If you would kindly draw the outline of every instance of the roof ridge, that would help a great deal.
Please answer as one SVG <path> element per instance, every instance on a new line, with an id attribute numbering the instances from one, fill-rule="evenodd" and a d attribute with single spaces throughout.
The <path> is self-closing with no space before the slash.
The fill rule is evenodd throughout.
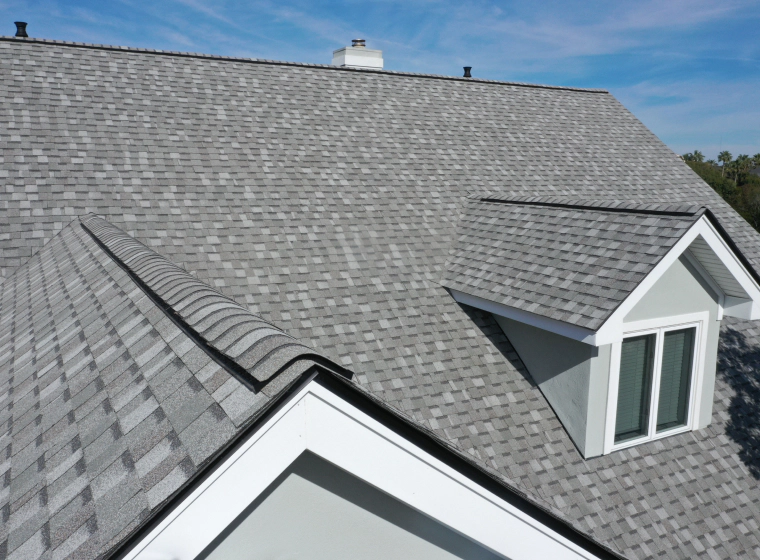
<path id="1" fill-rule="evenodd" d="M 275 377 L 300 361 L 303 371 L 315 363 L 349 378 L 352 374 L 328 358 L 302 343 L 275 325 L 254 314 L 231 298 L 214 289 L 109 222 L 91 213 L 79 219 L 81 226 L 94 240 L 131 278 L 178 327 L 212 358 L 251 390 L 257 393 Z"/>
<path id="2" fill-rule="evenodd" d="M 348 72 L 358 72 L 374 74 L 384 74 L 394 76 L 446 80 L 485 84 L 504 85 L 520 87 L 591 93 L 602 93 L 609 94 L 609 90 L 598 88 L 586 88 L 570 86 L 562 86 L 477 78 L 468 78 L 435 74 L 417 73 L 380 69 L 341 67 L 325 64 L 294 62 L 210 54 L 131 47 L 35 38 L 19 38 L 12 36 L 0 36 L 0 42 L 43 44 L 98 50 L 122 52 L 129 52 L 167 56 L 259 64 L 312 68 Z"/>
<path id="3" fill-rule="evenodd" d="M 612 212 L 678 216 L 692 216 L 702 213 L 708 209 L 705 205 L 689 202 L 641 202 L 633 200 L 624 200 L 614 199 L 608 200 L 542 196 L 537 197 L 504 195 L 495 193 L 468 194 L 467 199 L 493 203 L 570 208 L 586 210 L 599 210 Z"/>

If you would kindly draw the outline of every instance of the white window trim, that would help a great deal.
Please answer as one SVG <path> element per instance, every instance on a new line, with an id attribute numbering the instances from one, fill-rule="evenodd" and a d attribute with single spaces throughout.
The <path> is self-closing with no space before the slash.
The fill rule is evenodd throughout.
<path id="1" fill-rule="evenodd" d="M 192 560 L 202 551 L 263 491 L 302 453 L 308 450 L 494 552 L 514 560 L 542 558 L 573 559 L 591 559 L 597 557 L 560 535 L 407 440 L 321 385 L 312 381 L 303 388 L 206 479 L 153 530 L 125 556 L 125 560 Z"/>
<path id="2" fill-rule="evenodd" d="M 699 418 L 701 395 L 703 390 L 704 372 L 708 325 L 710 319 L 708 311 L 697 313 L 626 323 L 623 335 L 618 342 L 613 343 L 611 350 L 605 433 L 604 454 L 693 430 Z M 620 376 L 620 363 L 623 338 L 688 327 L 696 327 L 693 371 L 686 425 L 656 434 L 656 422 L 659 388 L 661 352 L 659 347 L 662 337 L 657 337 L 654 375 L 648 435 L 618 444 L 614 444 L 614 437 Z"/>

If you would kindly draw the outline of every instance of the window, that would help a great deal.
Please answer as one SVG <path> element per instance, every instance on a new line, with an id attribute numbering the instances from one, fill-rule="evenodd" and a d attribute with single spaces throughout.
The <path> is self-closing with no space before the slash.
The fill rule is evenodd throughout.
<path id="1" fill-rule="evenodd" d="M 700 360 L 699 350 L 702 322 L 671 324 L 667 326 L 660 326 L 651 321 L 646 323 L 647 328 L 631 328 L 617 347 L 617 368 L 613 368 L 610 391 L 612 409 L 607 423 L 612 419 L 615 424 L 610 448 L 619 448 L 681 432 L 690 429 L 695 415 L 695 398 Z"/>

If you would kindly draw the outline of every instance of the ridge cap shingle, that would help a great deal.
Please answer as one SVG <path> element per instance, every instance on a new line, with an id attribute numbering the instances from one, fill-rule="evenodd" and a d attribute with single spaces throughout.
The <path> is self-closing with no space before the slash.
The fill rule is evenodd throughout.
<path id="1" fill-rule="evenodd" d="M 91 213 L 80 218 L 81 226 L 107 254 L 113 260 L 128 273 L 134 282 L 155 302 L 158 307 L 204 351 L 250 389 L 257 392 L 278 375 L 299 362 L 310 361 L 338 373 L 350 377 L 350 373 L 324 355 L 305 345 L 275 325 L 254 314 L 234 300 L 203 282 L 109 222 Z M 229 316 L 232 310 L 235 315 L 235 326 L 245 326 L 244 332 L 238 334 L 233 343 L 219 344 L 226 339 L 209 336 L 213 325 Z M 266 329 L 268 336 L 249 336 L 262 329 Z M 240 341 L 246 342 L 245 347 L 240 347 Z M 196 303 L 203 298 L 202 306 Z M 234 355 L 229 351 L 235 346 Z"/>
<path id="2" fill-rule="evenodd" d="M 564 208 L 570 208 L 578 210 L 590 210 L 629 213 L 637 213 L 657 215 L 684 216 L 693 216 L 704 213 L 707 209 L 706 205 L 688 202 L 673 203 L 661 202 L 641 202 L 633 200 L 609 199 L 590 199 L 548 196 L 514 196 L 496 193 L 468 194 L 467 200 L 493 203 Z"/>
<path id="3" fill-rule="evenodd" d="M 342 67 L 326 64 L 295 62 L 211 54 L 179 51 L 171 51 L 124 46 L 89 43 L 37 38 L 19 38 L 12 36 L 0 36 L 0 42 L 43 44 L 97 50 L 124 52 L 129 52 L 167 56 L 258 64 L 312 68 L 348 72 L 359 72 L 373 74 L 383 74 L 402 77 L 410 77 L 457 81 L 531 88 L 569 91 L 574 92 L 597 93 L 609 94 L 609 90 L 598 88 L 587 88 L 571 86 L 562 86 L 546 84 L 535 84 L 523 82 L 458 77 L 438 74 L 418 73 L 381 69 Z"/>

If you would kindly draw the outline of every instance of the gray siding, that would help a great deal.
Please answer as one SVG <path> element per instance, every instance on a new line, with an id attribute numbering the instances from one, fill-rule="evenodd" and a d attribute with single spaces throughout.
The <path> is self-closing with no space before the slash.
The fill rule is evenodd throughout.
<path id="1" fill-rule="evenodd" d="M 297 558 L 313 560 L 384 560 L 394 558 L 412 558 L 422 560 L 495 560 L 502 558 L 314 455 L 305 452 L 271 485 L 221 537 L 221 542 L 212 544 L 212 550 L 199 556 L 211 560 L 245 560 Z"/>
<path id="2" fill-rule="evenodd" d="M 711 422 L 720 325 L 718 314 L 719 308 L 718 297 L 700 275 L 685 258 L 681 257 L 665 273 L 629 313 L 623 321 L 628 322 L 706 311 L 711 315 L 707 325 L 707 344 L 705 355 L 703 385 L 700 407 L 700 416 L 697 427 L 701 428 L 707 426 Z"/>
<path id="3" fill-rule="evenodd" d="M 610 350 L 609 346 L 598 348 L 534 327 L 502 317 L 496 316 L 497 321 L 516 350 L 531 376 L 549 402 L 577 447 L 585 457 L 602 454 L 602 449 Z"/>
<path id="4" fill-rule="evenodd" d="M 551 405 L 568 433 L 585 458 L 601 455 L 603 450 L 609 380 L 611 344 L 596 348 L 538 328 L 497 316 L 496 319 L 521 358 L 531 376 Z M 718 297 L 686 259 L 681 257 L 666 272 L 625 318 L 623 322 L 629 322 L 688 314 L 703 311 L 709 311 L 703 387 L 698 428 L 707 426 L 711 422 L 720 323 L 718 319 Z"/>

